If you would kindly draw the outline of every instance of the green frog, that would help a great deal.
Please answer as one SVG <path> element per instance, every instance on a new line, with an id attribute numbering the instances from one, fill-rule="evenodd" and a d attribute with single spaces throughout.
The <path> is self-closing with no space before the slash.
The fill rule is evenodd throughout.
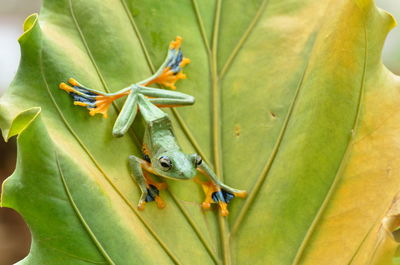
<path id="1" fill-rule="evenodd" d="M 202 186 L 205 193 L 205 199 L 201 206 L 208 210 L 213 202 L 219 206 L 221 216 L 227 216 L 229 212 L 227 208 L 228 203 L 235 197 L 245 198 L 246 191 L 235 189 L 226 185 L 219 180 L 214 172 L 198 154 L 185 154 L 178 145 L 173 130 L 170 117 L 159 108 L 166 107 L 176 107 L 194 104 L 195 100 L 192 96 L 175 91 L 175 84 L 177 80 L 187 78 L 182 71 L 183 67 L 190 62 L 189 58 L 184 58 L 181 49 L 182 38 L 178 37 L 170 43 L 166 59 L 154 75 L 147 79 L 131 85 L 114 93 L 106 93 L 85 87 L 73 78 L 68 79 L 69 84 L 61 83 L 59 87 L 73 97 L 75 105 L 86 107 L 92 116 L 98 113 L 107 117 L 107 110 L 113 101 L 124 96 L 128 96 L 117 118 L 113 128 L 113 136 L 118 137 L 123 136 L 131 126 L 139 111 L 145 122 L 145 130 L 143 138 L 143 158 L 132 155 L 128 158 L 133 178 L 141 190 L 141 194 L 138 204 L 138 209 L 143 210 L 147 202 L 155 201 L 159 208 L 165 208 L 165 203 L 160 196 L 160 190 L 167 188 L 165 182 L 155 182 L 149 173 L 165 178 L 180 180 L 188 180 L 193 179 Z M 152 84 L 158 84 L 174 89 L 170 90 L 148 87 Z M 198 176 L 199 172 L 207 177 L 208 181 L 202 181 Z"/>

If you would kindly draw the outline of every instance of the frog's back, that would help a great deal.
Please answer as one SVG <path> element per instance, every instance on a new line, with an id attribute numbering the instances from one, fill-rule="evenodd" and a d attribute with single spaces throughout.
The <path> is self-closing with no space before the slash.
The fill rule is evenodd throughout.
<path id="1" fill-rule="evenodd" d="M 179 147 L 176 142 L 175 136 L 173 132 L 171 121 L 167 113 L 164 112 L 154 105 L 146 98 L 140 95 L 140 99 L 139 106 L 143 119 L 144 118 L 146 126 L 145 133 L 143 141 L 153 154 L 154 153 L 165 150 L 179 150 Z"/>
<path id="2" fill-rule="evenodd" d="M 164 116 L 157 119 L 154 119 L 147 123 L 144 141 L 153 153 L 161 152 L 165 151 L 178 150 L 180 149 L 176 141 L 171 122 L 166 112 Z"/>
<path id="3" fill-rule="evenodd" d="M 161 121 L 166 119 L 169 120 L 169 119 L 168 115 L 153 104 L 147 98 L 140 94 L 138 95 L 139 103 L 139 107 L 141 114 L 145 121 L 148 126 L 155 122 Z"/>

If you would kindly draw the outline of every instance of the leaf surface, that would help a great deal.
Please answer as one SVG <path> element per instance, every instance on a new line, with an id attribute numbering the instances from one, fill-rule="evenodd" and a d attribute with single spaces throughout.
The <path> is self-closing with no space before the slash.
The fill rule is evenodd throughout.
<path id="1" fill-rule="evenodd" d="M 5 139 L 18 134 L 19 153 L 16 172 L 3 184 L 2 205 L 19 211 L 30 226 L 33 238 L 31 253 L 20 264 L 264 264 L 278 265 L 313 264 L 374 264 L 391 259 L 397 244 L 382 226 L 390 217 L 395 224 L 399 215 L 387 215 L 400 186 L 399 157 L 399 78 L 388 71 L 381 63 L 381 50 L 386 34 L 396 24 L 390 15 L 376 8 L 371 1 L 251 0 L 220 1 L 100 0 L 45 0 L 39 16 L 33 15 L 24 23 L 25 32 L 20 38 L 22 57 L 17 77 L 0 101 L 0 125 Z M 212 162 L 218 175 L 228 185 L 249 191 L 248 199 L 231 202 L 229 218 L 223 219 L 214 211 L 201 211 L 202 191 L 195 183 L 168 181 L 169 190 L 161 193 L 168 205 L 161 211 L 151 204 L 141 213 L 136 208 L 140 191 L 130 176 L 127 159 L 130 154 L 140 155 L 140 143 L 143 129 L 139 118 L 126 137 L 113 138 L 111 132 L 114 121 L 124 101 L 119 101 L 110 110 L 110 118 L 90 117 L 84 109 L 72 105 L 70 97 L 56 87 L 71 76 L 90 87 L 108 92 L 118 90 L 151 75 L 165 57 L 167 44 L 177 35 L 184 37 L 183 52 L 193 62 L 184 70 L 189 78 L 178 83 L 178 90 L 196 96 L 195 106 L 169 110 L 178 139 L 185 152 L 202 154 L 204 160 Z"/>

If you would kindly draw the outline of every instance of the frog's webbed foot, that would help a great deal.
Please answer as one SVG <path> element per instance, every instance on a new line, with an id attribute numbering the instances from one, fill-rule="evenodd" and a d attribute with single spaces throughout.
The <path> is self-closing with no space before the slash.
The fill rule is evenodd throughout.
<path id="1" fill-rule="evenodd" d="M 67 92 L 72 96 L 74 101 L 74 105 L 82 106 L 87 108 L 91 117 L 97 113 L 103 114 L 106 119 L 107 115 L 107 111 L 113 101 L 130 93 L 130 91 L 124 91 L 120 93 L 116 93 L 108 94 L 103 92 L 88 88 L 84 86 L 71 77 L 68 81 L 69 84 L 64 83 L 60 83 L 59 88 Z"/>
<path id="2" fill-rule="evenodd" d="M 175 90 L 176 89 L 175 84 L 179 79 L 185 79 L 186 75 L 181 71 L 186 64 L 190 63 L 190 59 L 184 58 L 180 47 L 182 42 L 182 38 L 178 36 L 175 41 L 170 42 L 169 50 L 166 61 L 157 72 L 157 74 L 149 81 L 142 85 L 147 86 L 157 83 Z"/>
<path id="3" fill-rule="evenodd" d="M 160 197 L 160 190 L 166 189 L 167 184 L 162 182 L 157 182 L 152 179 L 148 173 L 154 173 L 150 163 L 133 155 L 129 157 L 129 161 L 132 172 L 132 176 L 138 185 L 141 191 L 141 195 L 139 200 L 138 207 L 139 210 L 143 210 L 147 202 L 155 201 L 159 208 L 165 208 L 165 203 Z"/>
<path id="4" fill-rule="evenodd" d="M 205 199 L 202 204 L 202 209 L 209 209 L 212 203 L 218 204 L 220 211 L 221 216 L 227 216 L 229 213 L 227 206 L 234 197 L 238 197 L 243 198 L 247 195 L 246 191 L 236 190 L 229 187 L 228 186 L 222 187 L 212 181 L 204 182 L 196 178 L 195 181 L 201 185 L 205 194 Z"/>
<path id="5" fill-rule="evenodd" d="M 157 182 L 152 179 L 149 175 L 144 172 L 143 171 L 146 181 L 147 193 L 143 195 L 142 196 L 141 200 L 139 203 L 139 209 L 142 210 L 144 209 L 144 203 L 155 201 L 157 205 L 158 208 L 163 208 L 167 205 L 165 203 L 160 196 L 160 190 L 166 189 L 167 187 L 167 183 L 163 182 Z"/>

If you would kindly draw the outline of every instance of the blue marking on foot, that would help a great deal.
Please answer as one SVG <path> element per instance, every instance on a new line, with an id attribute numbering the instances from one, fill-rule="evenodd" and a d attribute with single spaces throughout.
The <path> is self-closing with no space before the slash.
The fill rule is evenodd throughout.
<path id="1" fill-rule="evenodd" d="M 159 196 L 159 190 L 155 186 L 150 184 L 149 187 L 148 189 L 147 187 L 147 193 L 148 191 L 145 201 L 148 202 L 155 201 L 155 197 L 158 196 Z"/>
<path id="2" fill-rule="evenodd" d="M 228 203 L 235 197 L 235 195 L 229 192 L 222 189 L 221 190 L 220 192 L 215 192 L 212 194 L 212 198 L 215 203 L 218 203 L 219 201 L 223 202 Z"/>
<path id="3" fill-rule="evenodd" d="M 169 67 L 174 74 L 178 74 L 182 69 L 180 66 L 180 62 L 181 63 L 183 59 L 183 55 L 181 49 L 179 49 L 178 54 L 174 57 L 172 58 L 168 61 L 166 66 Z"/>

